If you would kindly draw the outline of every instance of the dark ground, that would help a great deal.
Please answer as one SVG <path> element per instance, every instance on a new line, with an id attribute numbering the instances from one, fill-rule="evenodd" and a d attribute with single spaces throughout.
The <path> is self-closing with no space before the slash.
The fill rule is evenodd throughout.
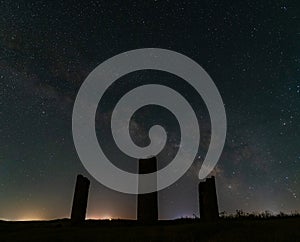
<path id="1" fill-rule="evenodd" d="M 117 220 L 109 221 L 102 221 L 90 220 L 81 225 L 72 225 L 69 220 L 40 221 L 26 222 L 12 222 L 0 221 L 0 242 L 31 241 L 53 241 L 57 242 L 64 241 L 131 241 L 196 241 L 241 241 L 245 242 L 250 241 L 270 241 L 274 242 L 283 241 L 289 242 L 300 241 L 300 217 L 290 218 L 249 219 L 233 218 L 220 219 L 217 223 L 205 223 L 199 220 L 185 219 L 170 221 L 161 221 L 154 225 L 143 225 L 139 224 L 135 221 Z"/>

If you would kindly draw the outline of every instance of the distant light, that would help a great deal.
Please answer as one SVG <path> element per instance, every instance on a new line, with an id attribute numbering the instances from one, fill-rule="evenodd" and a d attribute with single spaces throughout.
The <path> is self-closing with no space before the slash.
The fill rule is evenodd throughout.
<path id="1" fill-rule="evenodd" d="M 24 217 L 18 218 L 12 221 L 40 221 L 44 220 L 44 218 L 38 217 L 34 217 L 28 216 L 30 217 Z"/>
<path id="2" fill-rule="evenodd" d="M 102 216 L 100 215 L 90 215 L 92 216 L 88 216 L 87 219 L 98 220 L 110 220 L 110 222 L 113 218 L 111 216 L 107 215 Z"/>
<path id="3" fill-rule="evenodd" d="M 110 220 L 111 222 L 112 218 L 113 217 L 107 216 L 105 216 L 100 219 L 102 220 Z"/>
<path id="4" fill-rule="evenodd" d="M 36 211 L 24 211 L 24 212 L 20 214 L 21 215 L 17 217 L 10 220 L 17 221 L 41 221 L 47 219 L 44 216 Z"/>

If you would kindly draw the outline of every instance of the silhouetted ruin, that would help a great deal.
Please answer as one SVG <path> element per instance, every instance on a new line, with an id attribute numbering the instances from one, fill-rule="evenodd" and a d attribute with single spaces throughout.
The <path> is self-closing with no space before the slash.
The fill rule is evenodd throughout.
<path id="1" fill-rule="evenodd" d="M 199 197 L 200 215 L 200 219 L 207 220 L 205 221 L 210 221 L 215 220 L 219 218 L 218 204 L 217 199 L 216 189 L 215 182 L 215 177 L 213 176 L 210 178 L 208 178 L 204 181 L 199 183 Z"/>
<path id="2" fill-rule="evenodd" d="M 74 195 L 73 199 L 73 203 L 71 215 L 71 221 L 75 223 L 79 223 L 84 221 L 85 219 L 87 206 L 89 189 L 90 182 L 89 179 L 81 175 L 78 175 L 77 177 Z"/>
<path id="3" fill-rule="evenodd" d="M 143 222 L 154 222 L 158 220 L 158 199 L 157 192 L 151 192 L 153 193 L 143 194 L 138 194 L 138 200 L 137 217 L 138 221 Z M 156 157 L 150 157 L 152 158 L 144 159 L 140 159 L 139 162 L 139 174 L 143 174 L 155 172 L 157 171 L 157 162 Z M 144 185 L 148 185 L 146 184 L 141 184 L 141 181 L 139 181 L 139 189 Z M 149 181 L 149 182 L 157 184 L 157 180 L 153 181 Z"/>

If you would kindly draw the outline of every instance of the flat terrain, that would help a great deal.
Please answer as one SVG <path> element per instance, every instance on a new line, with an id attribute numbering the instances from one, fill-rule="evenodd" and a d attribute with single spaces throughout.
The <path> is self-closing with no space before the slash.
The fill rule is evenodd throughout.
<path id="1" fill-rule="evenodd" d="M 289 242 L 300 241 L 300 217 L 290 218 L 254 219 L 232 218 L 221 219 L 217 222 L 213 223 L 206 223 L 199 220 L 186 219 L 171 221 L 161 221 L 154 225 L 142 225 L 134 221 L 119 220 L 107 221 L 90 220 L 81 225 L 72 225 L 69 220 L 40 221 L 26 222 L 12 222 L 0 221 L 0 242 L 28 241 L 32 242 L 39 241 L 51 241 L 55 242 L 72 241 L 93 241 L 97 242 L 114 241 L 141 241 L 145 242 L 150 241 L 208 241 L 212 242 L 217 241 L 232 241 L 230 242 L 241 241 L 246 242 L 269 241 L 276 242 L 280 241 Z"/>

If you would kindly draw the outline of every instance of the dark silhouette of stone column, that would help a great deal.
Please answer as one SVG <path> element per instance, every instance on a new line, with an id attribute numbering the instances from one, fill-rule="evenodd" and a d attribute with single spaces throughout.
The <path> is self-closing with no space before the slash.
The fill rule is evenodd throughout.
<path id="1" fill-rule="evenodd" d="M 85 219 L 87 206 L 89 189 L 90 182 L 89 179 L 81 175 L 78 175 L 77 177 L 74 195 L 73 199 L 73 203 L 71 215 L 71 221 L 75 223 L 79 223 L 84 221 Z"/>
<path id="2" fill-rule="evenodd" d="M 138 221 L 148 223 L 154 222 L 158 220 L 158 197 L 157 192 L 151 192 L 153 193 L 143 194 L 138 194 L 138 200 L 137 217 Z M 157 162 L 156 157 L 150 157 L 152 158 L 144 159 L 140 159 L 139 162 L 139 174 L 143 174 L 155 172 L 157 171 Z M 139 188 L 142 186 L 141 181 L 139 181 Z M 153 183 L 157 184 L 157 180 L 153 181 L 150 182 Z"/>
<path id="3" fill-rule="evenodd" d="M 207 221 L 211 221 L 215 220 L 219 218 L 218 204 L 217 199 L 216 189 L 215 182 L 215 177 L 213 176 L 210 178 L 208 178 L 204 181 L 199 183 L 199 197 L 200 215 L 200 219 L 206 220 Z"/>

